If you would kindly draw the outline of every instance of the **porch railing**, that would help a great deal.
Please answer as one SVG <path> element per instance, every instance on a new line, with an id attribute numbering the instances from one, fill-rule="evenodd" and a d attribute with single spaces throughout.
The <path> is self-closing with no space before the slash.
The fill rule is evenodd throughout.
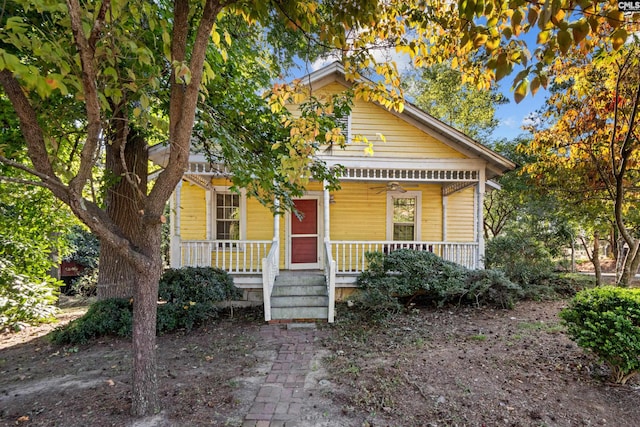
<path id="1" fill-rule="evenodd" d="M 446 242 L 416 241 L 330 241 L 331 252 L 337 265 L 336 270 L 338 274 L 351 273 L 360 273 L 367 268 L 367 261 L 365 256 L 366 252 L 381 252 L 386 254 L 398 249 L 406 248 L 431 252 L 446 260 L 451 261 L 471 269 L 479 268 L 478 244 L 471 242 L 462 242 L 458 243 Z"/>
<path id="2" fill-rule="evenodd" d="M 182 241 L 180 253 L 182 266 L 215 266 L 233 274 L 260 274 L 262 271 L 262 262 L 263 258 L 267 257 L 269 250 L 272 245 L 272 240 L 208 240 L 204 241 Z"/>
<path id="3" fill-rule="evenodd" d="M 324 244 L 324 267 L 327 287 L 328 303 L 328 323 L 333 323 L 335 318 L 335 293 L 336 271 L 336 263 L 332 256 L 331 243 L 328 239 L 325 239 Z"/>
<path id="4" fill-rule="evenodd" d="M 271 309 L 270 300 L 274 285 L 275 279 L 279 272 L 279 244 L 277 240 L 273 240 L 271 248 L 266 258 L 262 259 L 262 274 L 265 321 L 271 321 Z"/>

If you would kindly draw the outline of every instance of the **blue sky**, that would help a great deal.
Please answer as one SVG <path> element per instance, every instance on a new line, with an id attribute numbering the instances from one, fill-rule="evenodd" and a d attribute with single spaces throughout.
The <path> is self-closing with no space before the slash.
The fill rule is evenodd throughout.
<path id="1" fill-rule="evenodd" d="M 524 133 L 522 126 L 528 116 L 538 110 L 544 103 L 547 96 L 547 92 L 541 89 L 534 97 L 528 94 L 526 98 L 517 105 L 513 99 L 513 93 L 511 89 L 512 76 L 507 76 L 500 82 L 500 91 L 511 101 L 507 104 L 497 106 L 496 116 L 501 123 L 494 133 L 495 139 L 512 139 Z"/>

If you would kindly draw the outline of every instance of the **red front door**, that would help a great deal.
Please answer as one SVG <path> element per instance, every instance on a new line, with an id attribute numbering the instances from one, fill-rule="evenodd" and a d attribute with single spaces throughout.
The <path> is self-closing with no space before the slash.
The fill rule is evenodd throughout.
<path id="1" fill-rule="evenodd" d="M 303 268 L 302 264 L 314 264 L 307 267 L 311 267 L 318 264 L 318 201 L 315 199 L 299 199 L 294 201 L 295 207 L 302 216 L 300 220 L 295 214 L 291 213 L 291 263 Z"/>

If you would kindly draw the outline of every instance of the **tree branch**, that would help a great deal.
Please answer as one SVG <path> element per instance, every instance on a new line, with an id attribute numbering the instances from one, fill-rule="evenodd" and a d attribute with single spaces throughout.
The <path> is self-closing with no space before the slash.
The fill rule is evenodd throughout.
<path id="1" fill-rule="evenodd" d="M 82 23 L 82 10 L 78 0 L 66 0 L 74 39 L 79 54 L 82 71 L 82 84 L 87 116 L 87 138 L 81 151 L 79 168 L 77 174 L 69 183 L 70 190 L 80 198 L 82 190 L 90 179 L 96 156 L 95 156 L 103 129 L 101 117 L 101 109 L 97 86 L 97 73 L 94 62 L 95 56 L 95 45 L 97 38 L 104 23 L 104 13 L 110 4 L 110 0 L 105 0 L 94 23 L 90 41 L 84 35 Z"/>

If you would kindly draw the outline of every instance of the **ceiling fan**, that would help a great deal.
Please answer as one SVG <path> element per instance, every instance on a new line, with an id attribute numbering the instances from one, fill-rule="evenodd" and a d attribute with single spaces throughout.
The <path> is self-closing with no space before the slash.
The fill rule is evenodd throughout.
<path id="1" fill-rule="evenodd" d="M 376 192 L 379 194 L 386 191 L 387 192 L 397 192 L 404 193 L 408 191 L 408 189 L 405 189 L 399 182 L 395 181 L 391 181 L 386 184 L 387 185 L 372 187 L 369 189 L 374 190 L 380 190 Z"/>

